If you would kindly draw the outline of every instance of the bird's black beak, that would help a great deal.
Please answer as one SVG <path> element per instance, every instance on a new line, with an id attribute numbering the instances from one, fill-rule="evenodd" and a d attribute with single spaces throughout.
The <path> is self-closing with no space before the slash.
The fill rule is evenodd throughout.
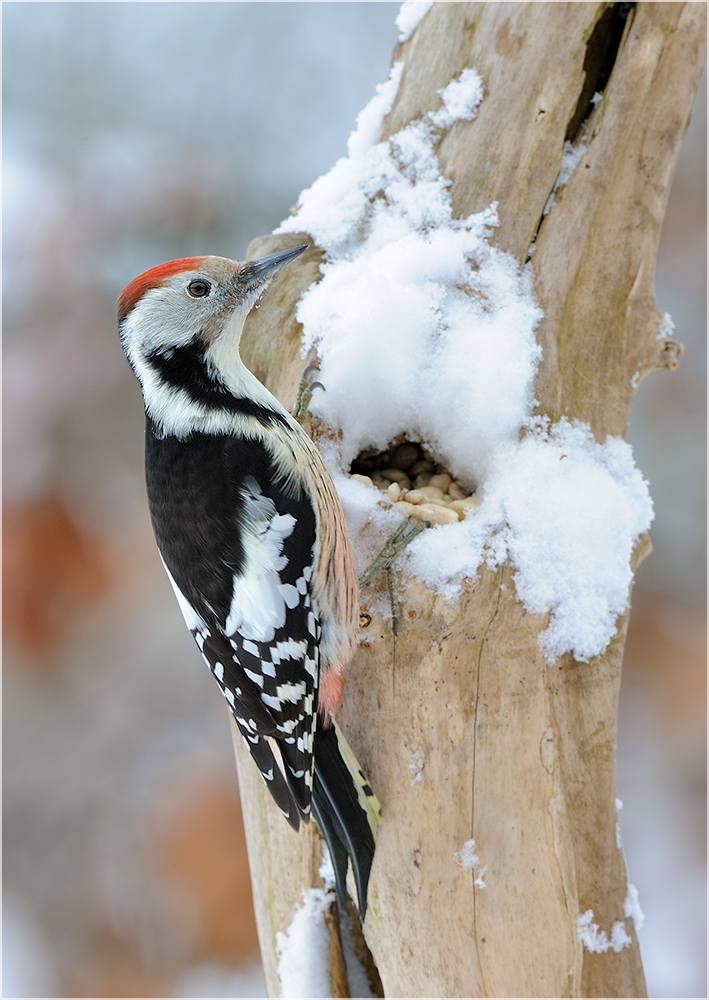
<path id="1" fill-rule="evenodd" d="M 292 261 L 309 248 L 309 244 L 304 244 L 272 254 L 254 261 L 246 262 L 242 272 L 248 281 L 259 282 L 273 274 Z"/>

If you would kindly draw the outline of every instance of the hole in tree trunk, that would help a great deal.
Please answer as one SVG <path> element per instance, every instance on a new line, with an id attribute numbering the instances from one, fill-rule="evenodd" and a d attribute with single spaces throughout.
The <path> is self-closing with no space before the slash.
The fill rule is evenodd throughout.
<path id="1" fill-rule="evenodd" d="M 473 485 L 457 481 L 444 464 L 419 442 L 410 441 L 400 434 L 385 451 L 367 450 L 360 453 L 351 465 L 350 474 L 368 486 L 377 489 L 382 495 L 382 505 L 390 501 L 403 515 L 434 524 L 454 523 L 477 506 Z"/>
<path id="2" fill-rule="evenodd" d="M 604 12 L 595 26 L 587 44 L 583 68 L 585 76 L 583 87 L 575 110 L 568 127 L 565 139 L 573 143 L 582 124 L 591 112 L 593 95 L 604 90 L 607 84 L 617 57 L 627 20 L 633 15 L 636 3 L 613 3 Z"/>

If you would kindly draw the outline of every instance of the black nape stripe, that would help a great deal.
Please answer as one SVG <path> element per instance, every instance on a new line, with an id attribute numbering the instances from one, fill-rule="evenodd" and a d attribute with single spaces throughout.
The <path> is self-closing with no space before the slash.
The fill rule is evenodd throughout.
<path id="1" fill-rule="evenodd" d="M 204 346 L 195 340 L 187 345 L 151 352 L 146 359 L 162 380 L 171 386 L 186 391 L 192 400 L 208 407 L 253 417 L 266 427 L 279 423 L 287 426 L 287 421 L 283 415 L 246 397 L 235 397 L 221 381 L 209 372 L 204 357 Z"/>

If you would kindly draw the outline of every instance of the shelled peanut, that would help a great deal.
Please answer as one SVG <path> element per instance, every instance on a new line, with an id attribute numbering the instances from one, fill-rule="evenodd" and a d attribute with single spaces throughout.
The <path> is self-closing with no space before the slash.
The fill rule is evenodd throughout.
<path id="1" fill-rule="evenodd" d="M 405 442 L 387 452 L 364 459 L 357 465 L 368 469 L 368 474 L 356 471 L 352 473 L 352 478 L 376 488 L 392 502 L 393 506 L 406 516 L 433 524 L 451 524 L 463 519 L 466 514 L 477 506 L 477 500 L 446 471 L 441 471 L 418 444 Z"/>

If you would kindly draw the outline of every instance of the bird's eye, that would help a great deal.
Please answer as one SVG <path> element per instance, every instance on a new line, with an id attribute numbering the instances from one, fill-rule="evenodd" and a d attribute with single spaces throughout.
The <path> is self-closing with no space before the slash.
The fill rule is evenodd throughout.
<path id="1" fill-rule="evenodd" d="M 197 279 L 190 282 L 187 287 L 187 290 L 190 295 L 195 298 L 205 297 L 210 293 L 211 289 L 210 283 L 201 279 Z"/>

